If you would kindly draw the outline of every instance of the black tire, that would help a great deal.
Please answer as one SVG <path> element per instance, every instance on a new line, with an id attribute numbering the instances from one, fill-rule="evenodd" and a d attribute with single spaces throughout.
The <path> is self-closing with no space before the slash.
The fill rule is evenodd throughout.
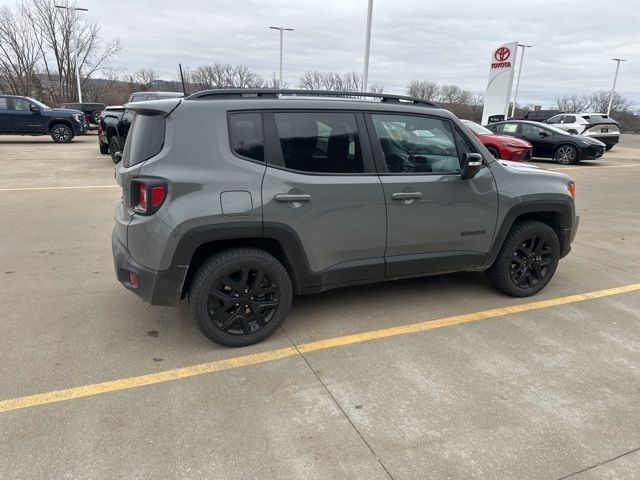
<path id="1" fill-rule="evenodd" d="M 68 126 L 64 124 L 54 124 L 51 129 L 50 134 L 55 143 L 68 143 L 74 138 L 74 134 L 72 129 Z"/>
<path id="2" fill-rule="evenodd" d="M 116 152 L 121 151 L 121 147 L 119 139 L 116 135 L 113 135 L 109 140 L 108 152 L 111 156 L 111 158 L 114 164 L 118 164 L 120 160 L 121 159 L 116 157 Z"/>
<path id="3" fill-rule="evenodd" d="M 569 144 L 563 144 L 558 146 L 554 152 L 554 159 L 556 163 L 568 165 L 569 164 L 576 164 L 579 160 L 579 153 L 578 149 L 574 146 Z"/>
<path id="4" fill-rule="evenodd" d="M 614 146 L 613 144 L 608 144 L 605 146 L 606 150 L 606 151 L 610 151 Z"/>
<path id="5" fill-rule="evenodd" d="M 100 116 L 101 112 L 99 111 L 95 111 L 91 113 L 91 117 L 93 122 L 93 124 L 98 125 L 100 120 Z"/>
<path id="6" fill-rule="evenodd" d="M 511 229 L 502 247 L 497 259 L 488 271 L 488 276 L 495 287 L 504 294 L 516 297 L 524 297 L 536 294 L 547 285 L 555 273 L 560 257 L 560 246 L 558 238 L 553 229 L 546 224 L 537 221 L 527 220 L 515 224 Z"/>
<path id="7" fill-rule="evenodd" d="M 493 147 L 486 147 L 490 154 L 496 159 L 500 159 L 500 155 L 498 151 Z"/>
<path id="8" fill-rule="evenodd" d="M 253 248 L 237 248 L 223 251 L 210 257 L 197 271 L 188 290 L 188 297 L 191 314 L 196 325 L 207 338 L 219 344 L 232 347 L 245 346 L 259 342 L 273 333 L 283 321 L 290 309 L 292 300 L 292 287 L 288 273 L 279 261 L 264 251 Z"/>
<path id="9" fill-rule="evenodd" d="M 104 143 L 103 141 L 99 140 L 99 147 L 100 153 L 104 155 L 109 154 L 109 146 Z"/>

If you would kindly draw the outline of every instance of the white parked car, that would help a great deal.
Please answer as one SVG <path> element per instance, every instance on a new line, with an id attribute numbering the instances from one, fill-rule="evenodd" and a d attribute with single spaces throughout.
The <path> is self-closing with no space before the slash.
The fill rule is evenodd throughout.
<path id="1" fill-rule="evenodd" d="M 598 113 L 563 113 L 550 118 L 545 122 L 554 125 L 568 132 L 591 137 L 601 141 L 606 144 L 606 150 L 610 150 L 613 146 L 619 142 L 619 138 L 620 132 L 618 123 L 606 114 Z"/>

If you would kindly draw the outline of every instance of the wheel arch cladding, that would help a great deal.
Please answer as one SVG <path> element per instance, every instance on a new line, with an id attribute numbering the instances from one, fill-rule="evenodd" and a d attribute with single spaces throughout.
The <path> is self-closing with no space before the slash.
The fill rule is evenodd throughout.
<path id="1" fill-rule="evenodd" d="M 565 229 L 572 226 L 572 220 L 575 213 L 575 208 L 570 200 L 558 200 L 554 201 L 544 200 L 535 201 L 533 200 L 516 204 L 506 213 L 501 225 L 498 230 L 491 249 L 485 260 L 483 266 L 487 268 L 492 265 L 495 261 L 509 232 L 514 224 L 520 221 L 527 220 L 537 220 L 550 226 L 556 234 L 562 248 L 566 244 L 565 237 L 566 234 Z M 563 255 L 569 252 L 562 252 Z"/>

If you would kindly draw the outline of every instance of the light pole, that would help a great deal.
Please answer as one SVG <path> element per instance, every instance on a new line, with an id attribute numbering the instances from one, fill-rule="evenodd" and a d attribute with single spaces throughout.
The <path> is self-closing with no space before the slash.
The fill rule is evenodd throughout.
<path id="1" fill-rule="evenodd" d="M 612 87 L 608 104 L 607 115 L 611 114 L 610 113 L 611 108 L 614 94 L 618 75 L 621 61 L 622 62 L 627 60 L 619 58 L 618 58 L 615 58 L 611 59 L 617 62 L 617 64 Z"/>
<path id="2" fill-rule="evenodd" d="M 295 31 L 292 28 L 278 27 L 271 26 L 270 29 L 278 30 L 280 35 L 280 56 L 279 71 L 279 75 L 278 88 L 282 88 L 283 74 L 283 31 Z"/>
<path id="3" fill-rule="evenodd" d="M 367 91 L 368 82 L 369 60 L 370 52 L 371 30 L 372 20 L 373 0 L 368 0 L 367 20 L 366 31 L 365 48 L 364 61 L 363 84 L 363 93 Z"/>
<path id="4" fill-rule="evenodd" d="M 71 15 L 71 30 L 70 34 L 74 39 L 74 49 L 76 70 L 76 74 L 78 94 L 79 103 L 82 103 L 81 81 L 80 78 L 80 66 L 78 62 L 79 48 L 79 41 L 78 37 L 75 33 L 75 11 L 88 11 L 87 8 L 72 7 L 60 5 L 55 5 L 56 8 L 67 10 L 72 12 Z"/>
<path id="5" fill-rule="evenodd" d="M 524 57 L 525 49 L 532 47 L 531 45 L 519 44 L 518 43 L 518 47 L 522 47 L 522 51 L 518 69 L 518 73 L 517 77 L 513 103 L 510 117 L 513 117 L 515 113 L 516 103 L 518 93 L 521 74 Z"/>

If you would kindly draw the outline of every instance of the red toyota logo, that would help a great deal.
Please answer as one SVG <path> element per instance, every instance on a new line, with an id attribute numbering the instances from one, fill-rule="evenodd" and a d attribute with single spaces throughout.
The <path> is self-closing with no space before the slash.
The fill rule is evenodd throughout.
<path id="1" fill-rule="evenodd" d="M 510 57 L 510 49 L 506 47 L 500 47 L 495 51 L 494 56 L 497 61 L 502 62 L 506 60 Z"/>

